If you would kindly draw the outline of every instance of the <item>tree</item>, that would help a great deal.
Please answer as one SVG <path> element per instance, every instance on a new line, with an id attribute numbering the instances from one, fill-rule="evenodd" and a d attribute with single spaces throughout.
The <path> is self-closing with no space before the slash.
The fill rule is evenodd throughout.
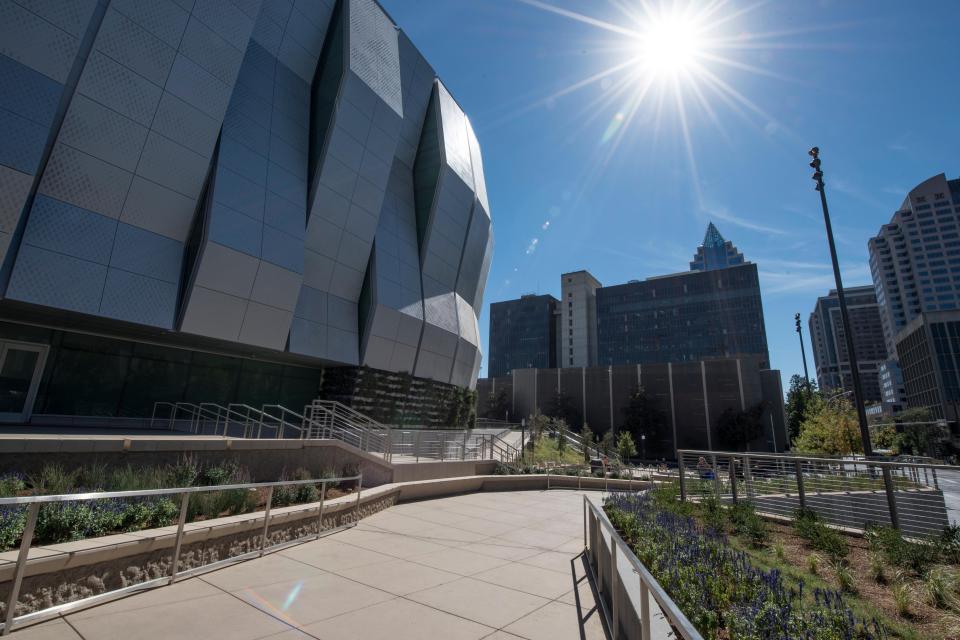
<path id="1" fill-rule="evenodd" d="M 792 441 L 800 434 L 800 426 L 807 417 L 808 408 L 814 397 L 822 397 L 814 382 L 807 382 L 802 376 L 794 374 L 790 380 L 790 385 L 786 399 L 786 413 L 788 433 L 788 439 Z"/>
<path id="2" fill-rule="evenodd" d="M 614 450 L 615 446 L 614 434 L 611 429 L 607 431 L 605 431 L 600 439 L 598 448 L 602 451 L 603 455 L 609 457 L 610 452 Z"/>
<path id="3" fill-rule="evenodd" d="M 763 405 L 759 404 L 745 411 L 728 407 L 720 415 L 718 421 L 718 435 L 722 444 L 730 448 L 738 449 L 757 439 L 762 434 L 762 423 Z"/>
<path id="4" fill-rule="evenodd" d="M 562 456 L 566 449 L 567 443 L 567 432 L 569 429 L 566 422 L 562 418 L 558 419 L 556 417 L 553 421 L 553 427 L 557 433 L 557 451 Z"/>
<path id="5" fill-rule="evenodd" d="M 511 408 L 511 399 L 506 390 L 502 387 L 495 393 L 491 391 L 488 395 L 484 412 L 484 417 L 490 419 L 495 419 L 500 420 L 505 418 L 508 414 Z"/>
<path id="6" fill-rule="evenodd" d="M 629 404 L 622 411 L 624 415 L 623 429 L 630 432 L 635 442 L 642 436 L 646 436 L 648 441 L 659 442 L 666 422 L 666 416 L 656 405 L 654 400 L 647 395 L 643 387 L 637 387 L 631 396 Z"/>
<path id="7" fill-rule="evenodd" d="M 530 436 L 529 446 L 532 450 L 535 446 L 536 442 L 540 440 L 544 432 L 550 425 L 550 420 L 537 409 L 528 417 L 527 424 Z"/>
<path id="8" fill-rule="evenodd" d="M 584 423 L 581 430 L 581 438 L 583 445 L 582 452 L 585 464 L 591 462 L 591 448 L 595 447 L 594 435 L 588 424 Z"/>
<path id="9" fill-rule="evenodd" d="M 570 396 L 562 393 L 557 393 L 551 400 L 544 414 L 556 419 L 562 419 L 569 425 L 577 423 L 580 418 L 580 413 Z"/>
<path id="10" fill-rule="evenodd" d="M 801 425 L 799 434 L 792 444 L 795 449 L 803 453 L 834 455 L 847 455 L 863 452 L 858 419 L 853 406 L 848 399 L 840 397 L 828 401 L 817 395 L 812 400 L 807 409 L 807 416 Z"/>
<path id="11" fill-rule="evenodd" d="M 632 457 L 636 456 L 637 452 L 636 446 L 630 431 L 621 431 L 616 441 L 617 450 L 621 461 L 626 461 Z"/>

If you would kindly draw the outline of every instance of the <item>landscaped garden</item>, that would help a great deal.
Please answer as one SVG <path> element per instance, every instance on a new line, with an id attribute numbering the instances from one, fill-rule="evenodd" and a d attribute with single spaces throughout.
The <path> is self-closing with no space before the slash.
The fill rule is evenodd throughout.
<path id="1" fill-rule="evenodd" d="M 791 638 L 820 640 L 900 638 L 942 640 L 960 637 L 960 582 L 957 577 L 960 560 L 960 527 L 949 528 L 933 540 L 906 540 L 893 528 L 870 527 L 864 537 L 848 536 L 823 523 L 813 511 L 798 512 L 791 524 L 774 523 L 761 518 L 747 501 L 725 506 L 708 493 L 698 502 L 678 502 L 676 485 L 671 484 L 640 494 L 615 494 L 605 503 L 606 512 L 627 543 L 705 638 L 753 640 Z"/>
<path id="2" fill-rule="evenodd" d="M 11 473 L 0 477 L 0 497 L 65 494 L 105 491 L 129 491 L 196 486 L 210 486 L 251 483 L 249 472 L 239 464 L 228 462 L 204 466 L 190 458 L 183 458 L 177 464 L 153 467 L 107 467 L 96 463 L 70 471 L 59 465 L 45 465 L 34 477 Z M 171 525 L 179 518 L 179 495 L 166 496 L 122 498 L 43 504 L 40 509 L 33 539 L 33 545 L 51 544 Z M 261 510 L 266 503 L 267 489 L 260 488 L 201 492 L 191 494 L 186 521 L 191 522 Z M 26 521 L 27 508 L 23 506 L 0 506 L 0 552 L 19 545 Z M 272 502 L 274 507 L 314 502 L 320 499 L 320 483 L 275 487 Z M 279 480 L 302 480 L 332 478 L 338 474 L 328 470 L 316 473 L 300 468 Z M 355 482 L 342 486 L 328 485 L 327 498 L 335 498 L 353 491 Z M 356 469 L 342 469 L 340 477 L 356 475 Z"/>

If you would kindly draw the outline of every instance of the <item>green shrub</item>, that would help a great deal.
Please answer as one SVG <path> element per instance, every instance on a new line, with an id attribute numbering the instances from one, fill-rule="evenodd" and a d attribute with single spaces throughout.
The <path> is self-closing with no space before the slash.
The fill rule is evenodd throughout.
<path id="1" fill-rule="evenodd" d="M 727 515 L 725 510 L 716 497 L 711 495 L 703 498 L 700 503 L 702 517 L 706 525 L 718 532 L 724 531 L 727 520 Z"/>
<path id="2" fill-rule="evenodd" d="M 729 518 L 734 533 L 745 537 L 751 545 L 758 548 L 763 546 L 769 538 L 767 523 L 756 513 L 753 505 L 749 502 L 740 502 L 729 508 Z M 782 555 L 782 545 L 780 549 Z"/>
<path id="3" fill-rule="evenodd" d="M 810 510 L 799 510 L 796 515 L 793 524 L 794 532 L 806 541 L 811 548 L 824 552 L 831 560 L 836 561 L 845 557 L 849 551 L 848 543 L 840 533 L 824 524 L 816 513 Z"/>
<path id="4" fill-rule="evenodd" d="M 931 566 L 939 560 L 939 553 L 936 545 L 926 542 L 914 542 L 905 540 L 899 531 L 890 527 L 868 526 L 866 533 L 866 537 L 871 547 L 875 552 L 882 553 L 890 564 L 911 570 L 918 575 L 925 575 Z"/>
<path id="5" fill-rule="evenodd" d="M 950 525 L 944 528 L 939 540 L 939 548 L 944 561 L 954 564 L 960 564 L 960 525 Z"/>
<path id="6" fill-rule="evenodd" d="M 15 497 L 26 491 L 26 484 L 23 477 L 18 474 L 7 474 L 0 477 L 0 497 Z"/>
<path id="7" fill-rule="evenodd" d="M 898 581 L 893 586 L 891 590 L 896 610 L 898 615 L 903 618 L 909 618 L 912 614 L 910 607 L 913 600 L 912 592 L 906 582 Z"/>
<path id="8" fill-rule="evenodd" d="M 872 579 L 879 584 L 885 584 L 887 580 L 884 561 L 882 555 L 876 552 L 872 552 L 869 561 L 869 572 Z"/>
<path id="9" fill-rule="evenodd" d="M 169 467 L 167 471 L 170 487 L 187 487 L 195 485 L 200 475 L 200 465 L 191 457 L 188 456 L 183 458 L 176 464 Z"/>
<path id="10" fill-rule="evenodd" d="M 924 581 L 924 589 L 928 603 L 937 608 L 942 609 L 948 608 L 952 603 L 954 599 L 955 581 L 954 577 L 943 568 L 938 568 L 929 572 Z"/>
<path id="11" fill-rule="evenodd" d="M 0 507 L 0 551 L 14 547 L 19 541 L 26 523 L 26 516 L 27 512 L 26 508 L 20 507 Z"/>
<path id="12" fill-rule="evenodd" d="M 842 560 L 837 560 L 833 566 L 836 576 L 839 589 L 845 593 L 856 594 L 857 590 L 854 577 L 847 563 Z"/>
<path id="13" fill-rule="evenodd" d="M 48 464 L 43 466 L 37 476 L 31 476 L 29 480 L 29 484 L 40 493 L 47 494 L 60 494 L 72 492 L 75 488 L 78 475 L 77 471 L 68 471 L 58 464 Z"/>
<path id="14" fill-rule="evenodd" d="M 814 575 L 818 575 L 819 571 L 820 563 L 820 557 L 816 554 L 810 554 L 806 559 L 807 568 L 810 574 Z"/>

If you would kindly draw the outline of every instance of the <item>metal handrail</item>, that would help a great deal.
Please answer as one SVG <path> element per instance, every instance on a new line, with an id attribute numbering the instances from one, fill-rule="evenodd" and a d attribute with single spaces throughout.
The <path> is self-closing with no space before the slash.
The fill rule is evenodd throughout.
<path id="1" fill-rule="evenodd" d="M 266 404 L 261 406 L 260 412 L 264 419 L 276 420 L 278 423 L 276 436 L 278 439 L 283 437 L 286 428 L 289 427 L 299 432 L 301 440 L 307 437 L 307 430 L 304 426 L 304 416 L 279 404 Z M 286 417 L 288 414 L 297 419 L 297 423 L 287 422 Z M 278 410 L 279 416 L 274 415 L 267 410 Z"/>
<path id="2" fill-rule="evenodd" d="M 367 416 L 341 403 L 334 401 L 315 399 L 305 410 L 306 417 L 321 427 L 322 436 L 330 435 L 351 444 L 369 453 L 381 454 L 388 463 L 392 457 L 390 428 L 380 424 Z M 317 420 L 320 413 L 321 419 Z"/>
<path id="3" fill-rule="evenodd" d="M 172 584 L 180 577 L 188 577 L 256 557 L 261 557 L 266 553 L 309 541 L 355 525 L 359 518 L 359 509 L 362 486 L 362 473 L 356 475 L 334 478 L 172 488 L 144 490 L 97 492 L 0 498 L 0 506 L 26 505 L 28 509 L 27 519 L 22 535 L 7 604 L 5 618 L 0 627 L 0 636 L 5 636 L 17 626 L 46 619 L 99 604 L 141 590 Z M 169 575 L 19 616 L 15 615 L 28 558 L 41 506 L 47 504 L 117 498 L 149 497 L 163 495 L 180 495 L 181 499 L 177 529 L 171 556 L 171 565 Z M 232 557 L 178 572 L 180 555 L 190 496 L 194 493 L 267 489 L 262 531 L 258 549 Z M 279 486 L 298 486 L 321 485 L 321 494 L 318 509 L 316 534 L 267 546 L 267 540 L 274 489 Z M 356 520 L 324 532 L 322 526 L 328 484 L 357 481 Z"/>
<path id="4" fill-rule="evenodd" d="M 650 598 L 651 594 L 664 613 L 668 621 L 684 640 L 703 640 L 702 636 L 676 604 L 623 540 L 604 512 L 584 495 L 584 552 L 595 582 L 602 588 L 603 584 L 598 578 L 598 569 L 604 575 L 600 555 L 602 547 L 599 539 L 603 532 L 608 533 L 611 541 L 610 555 L 607 559 L 607 569 L 610 573 L 610 593 L 600 593 L 599 603 L 615 640 L 619 637 L 619 591 L 615 582 L 622 579 L 618 567 L 617 555 L 623 555 L 640 581 L 640 610 L 638 614 L 641 624 L 641 640 L 650 640 L 651 627 Z M 596 549 L 592 546 L 596 537 Z"/>
<path id="5" fill-rule="evenodd" d="M 751 453 L 701 450 L 677 449 L 678 456 L 685 454 L 708 456 L 728 456 L 733 455 L 740 458 L 762 458 L 786 461 L 793 463 L 799 460 L 805 462 L 814 462 L 828 464 L 837 464 L 841 463 L 880 467 L 897 468 L 921 468 L 960 471 L 960 466 L 953 465 L 874 460 L 861 458 L 857 459 L 814 457 L 768 453 Z"/>

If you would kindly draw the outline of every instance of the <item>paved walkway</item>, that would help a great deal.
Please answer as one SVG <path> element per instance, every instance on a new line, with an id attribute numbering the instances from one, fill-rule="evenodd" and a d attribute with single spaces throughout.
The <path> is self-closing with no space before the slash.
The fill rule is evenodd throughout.
<path id="1" fill-rule="evenodd" d="M 571 491 L 480 493 L 399 505 L 362 521 L 356 528 L 250 561 L 15 632 L 12 640 L 147 640 L 172 639 L 287 640 L 317 638 L 323 640 L 481 640 L 600 640 L 606 637 L 580 555 L 583 545 L 582 494 Z"/>

